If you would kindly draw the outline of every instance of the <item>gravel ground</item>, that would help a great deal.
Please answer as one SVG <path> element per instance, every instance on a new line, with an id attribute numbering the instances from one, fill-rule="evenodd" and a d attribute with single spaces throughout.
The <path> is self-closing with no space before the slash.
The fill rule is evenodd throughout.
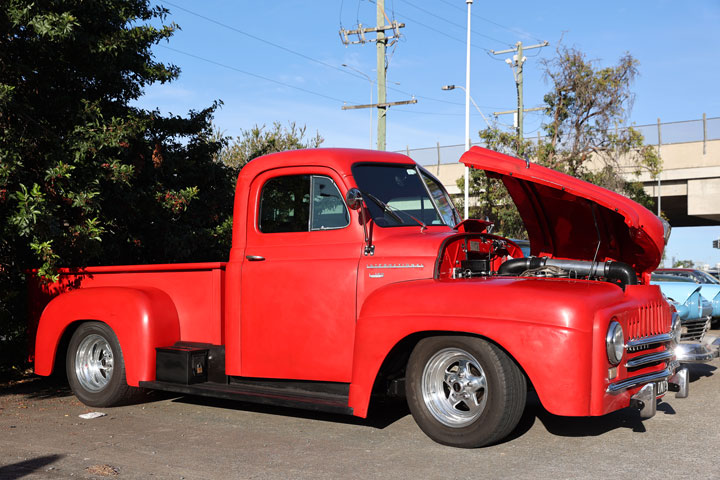
<path id="1" fill-rule="evenodd" d="M 717 404 L 720 391 L 719 360 L 691 366 L 690 398 L 676 399 L 669 393 L 653 418 L 642 422 L 636 411 L 628 409 L 598 418 L 569 418 L 550 415 L 531 397 L 519 426 L 507 441 L 485 449 L 461 450 L 435 444 L 420 431 L 402 403 L 376 407 L 368 420 L 288 409 L 192 397 L 155 396 L 149 403 L 99 410 L 107 415 L 87 420 L 78 416 L 95 410 L 78 402 L 66 387 L 37 377 L 0 385 L 0 479 L 118 478 L 207 479 L 229 478 L 252 479 L 333 479 L 400 478 L 439 479 L 474 478 L 552 479 L 665 477 L 680 478 L 720 478 L 716 460 L 720 443 L 720 409 Z"/>

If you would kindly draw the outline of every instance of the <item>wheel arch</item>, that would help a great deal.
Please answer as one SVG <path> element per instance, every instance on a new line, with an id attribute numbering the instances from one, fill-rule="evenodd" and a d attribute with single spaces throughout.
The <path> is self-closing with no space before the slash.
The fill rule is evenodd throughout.
<path id="1" fill-rule="evenodd" d="M 155 379 L 155 347 L 170 345 L 181 339 L 177 309 L 168 294 L 157 288 L 98 287 L 71 291 L 54 298 L 44 310 L 39 321 L 35 343 L 35 374 L 48 375 L 59 371 L 57 367 L 63 363 L 70 337 L 83 322 L 94 321 L 106 324 L 117 337 L 125 364 L 127 385 L 137 386 L 139 381 Z"/>
<path id="2" fill-rule="evenodd" d="M 522 373 L 526 380 L 529 390 L 534 390 L 532 381 L 523 367 L 511 353 L 506 350 L 503 346 L 491 338 L 472 332 L 464 332 L 441 330 L 428 330 L 412 333 L 399 340 L 387 354 L 379 368 L 374 381 L 372 390 L 372 394 L 378 394 L 387 393 L 390 383 L 395 380 L 404 377 L 410 355 L 417 344 L 425 338 L 443 336 L 465 336 L 478 338 L 486 341 L 494 345 L 504 352 L 513 362 Z"/>

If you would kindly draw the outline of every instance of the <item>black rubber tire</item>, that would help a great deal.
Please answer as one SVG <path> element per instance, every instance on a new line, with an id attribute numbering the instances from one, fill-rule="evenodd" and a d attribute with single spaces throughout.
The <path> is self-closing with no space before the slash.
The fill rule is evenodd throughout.
<path id="1" fill-rule="evenodd" d="M 410 410 L 418 426 L 432 439 L 441 444 L 463 448 L 476 448 L 496 443 L 509 435 L 519 422 L 525 407 L 527 388 L 525 377 L 513 360 L 503 351 L 494 344 L 479 338 L 467 336 L 440 336 L 423 339 L 416 345 L 409 358 L 406 374 L 406 396 Z M 484 391 L 487 397 L 484 407 L 478 417 L 461 426 L 449 426 L 441 422 L 434 416 L 424 398 L 422 389 L 423 375 L 426 367 L 436 355 L 449 349 L 466 352 L 476 359 L 482 368 L 488 386 Z"/>
<path id="2" fill-rule="evenodd" d="M 116 336 L 109 326 L 100 322 L 85 322 L 79 326 L 72 336 L 68 346 L 66 358 L 66 372 L 69 384 L 76 397 L 86 405 L 96 407 L 111 407 L 131 403 L 137 400 L 142 393 L 142 389 L 129 386 L 126 381 L 125 369 L 122 351 Z M 76 370 L 76 355 L 83 341 L 91 336 L 98 336 L 105 340 L 109 346 L 113 357 L 113 367 L 106 384 L 96 392 L 85 388 L 79 379 Z"/>

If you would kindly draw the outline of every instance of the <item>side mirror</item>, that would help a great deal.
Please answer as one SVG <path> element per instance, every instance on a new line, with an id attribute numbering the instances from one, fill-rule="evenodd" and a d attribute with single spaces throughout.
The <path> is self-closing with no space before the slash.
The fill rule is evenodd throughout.
<path id="1" fill-rule="evenodd" d="M 363 199 L 362 194 L 359 189 L 355 188 L 348 189 L 345 199 L 346 203 L 349 209 L 353 210 L 357 210 L 361 208 L 363 203 Z"/>

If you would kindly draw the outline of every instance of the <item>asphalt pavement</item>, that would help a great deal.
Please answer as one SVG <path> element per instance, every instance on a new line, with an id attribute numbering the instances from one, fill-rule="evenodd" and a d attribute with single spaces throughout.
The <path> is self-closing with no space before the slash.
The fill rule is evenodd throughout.
<path id="1" fill-rule="evenodd" d="M 595 418 L 572 418 L 550 415 L 531 395 L 522 420 L 509 439 L 492 447 L 470 450 L 455 449 L 431 442 L 416 426 L 406 407 L 400 402 L 374 406 L 369 419 L 365 419 L 193 397 L 158 395 L 143 404 L 104 409 L 89 408 L 76 400 L 67 387 L 36 377 L 0 385 L 0 479 L 116 478 L 121 479 L 358 479 L 375 478 L 416 479 L 558 479 L 720 478 L 717 459 L 720 448 L 720 361 L 690 366 L 691 379 L 689 399 L 675 399 L 671 392 L 658 406 L 657 416 L 643 422 L 632 408 Z M 106 416 L 84 420 L 79 415 L 98 411 Z"/>

